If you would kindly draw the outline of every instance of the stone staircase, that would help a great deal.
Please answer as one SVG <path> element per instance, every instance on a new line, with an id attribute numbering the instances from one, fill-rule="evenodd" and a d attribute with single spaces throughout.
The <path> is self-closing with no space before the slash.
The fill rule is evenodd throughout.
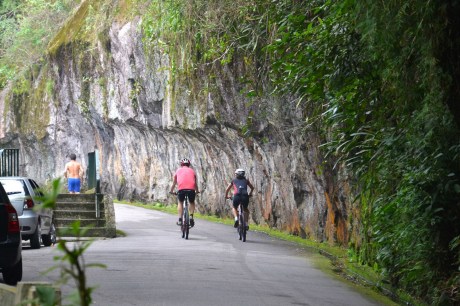
<path id="1" fill-rule="evenodd" d="M 100 194 L 59 194 L 57 198 L 56 205 L 54 212 L 54 217 L 56 229 L 59 236 L 71 237 L 75 235 L 64 233 L 64 229 L 69 229 L 74 221 L 80 220 L 80 228 L 87 230 L 83 237 L 104 237 L 111 238 L 116 237 L 116 231 L 114 210 L 112 197 L 110 195 Z M 98 203 L 98 209 L 96 209 L 96 203 Z"/>

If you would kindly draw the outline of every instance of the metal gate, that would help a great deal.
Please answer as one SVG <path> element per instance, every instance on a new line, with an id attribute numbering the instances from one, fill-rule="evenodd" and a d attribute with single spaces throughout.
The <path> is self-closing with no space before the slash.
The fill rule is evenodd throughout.
<path id="1" fill-rule="evenodd" d="M 0 149 L 0 176 L 19 176 L 19 149 Z"/>

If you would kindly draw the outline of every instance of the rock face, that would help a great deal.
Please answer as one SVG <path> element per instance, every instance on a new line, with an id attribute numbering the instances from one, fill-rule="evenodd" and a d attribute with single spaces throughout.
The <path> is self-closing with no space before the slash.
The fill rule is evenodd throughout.
<path id="1" fill-rule="evenodd" d="M 203 70 L 202 75 L 194 80 L 203 89 L 209 82 L 210 91 L 196 93 L 189 82 L 173 79 L 169 57 L 160 47 L 145 52 L 139 29 L 139 19 L 125 24 L 114 23 L 106 37 L 95 45 L 80 43 L 62 45 L 27 79 L 30 83 L 27 90 L 7 89 L 0 95 L 0 107 L 3 115 L 0 121 L 0 146 L 21 148 L 21 174 L 34 177 L 43 183 L 62 175 L 68 154 L 77 153 L 77 159 L 87 166 L 87 153 L 98 149 L 101 167 L 100 178 L 103 192 L 113 194 L 115 198 L 174 204 L 175 199 L 167 194 L 180 158 L 190 158 L 199 178 L 199 187 L 206 190 L 198 198 L 198 210 L 203 213 L 230 217 L 230 203 L 224 199 L 225 190 L 236 168 L 244 168 L 255 187 L 255 195 L 250 202 L 251 222 L 267 225 L 319 240 L 346 242 L 347 212 L 343 200 L 332 194 L 321 167 L 322 161 L 317 150 L 319 142 L 315 134 L 303 132 L 301 116 L 287 98 L 263 97 L 253 101 L 244 94 L 244 85 L 237 80 L 245 69 L 251 69 L 238 60 L 227 66 L 214 65 L 212 80 Z M 253 132 L 249 137 L 242 137 L 242 127 L 250 125 Z M 346 232 L 337 235 L 338 227 Z"/>

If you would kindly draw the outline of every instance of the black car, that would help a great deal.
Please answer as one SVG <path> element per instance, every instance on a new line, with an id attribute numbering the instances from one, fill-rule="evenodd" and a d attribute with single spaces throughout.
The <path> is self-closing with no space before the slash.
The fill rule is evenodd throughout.
<path id="1" fill-rule="evenodd" d="M 4 282 L 9 285 L 16 285 L 22 278 L 22 274 L 23 270 L 22 265 L 22 239 L 21 235 L 18 215 L 14 207 L 11 203 L 2 185 L 0 183 L 0 270 L 2 273 Z"/>

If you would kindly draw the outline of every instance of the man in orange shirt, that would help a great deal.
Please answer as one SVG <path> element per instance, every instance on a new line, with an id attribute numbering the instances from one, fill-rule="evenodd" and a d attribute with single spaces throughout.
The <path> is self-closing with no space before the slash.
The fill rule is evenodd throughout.
<path id="1" fill-rule="evenodd" d="M 76 161 L 76 155 L 72 153 L 70 156 L 71 161 L 66 164 L 65 167 L 64 177 L 68 179 L 68 187 L 69 193 L 74 194 L 79 194 L 80 192 L 81 186 L 81 182 L 83 178 L 83 168 L 80 163 Z"/>
<path id="2" fill-rule="evenodd" d="M 195 197 L 197 193 L 199 193 L 198 189 L 197 178 L 194 170 L 190 168 L 191 162 L 187 158 L 183 158 L 180 162 L 181 167 L 177 170 L 175 174 L 173 179 L 173 183 L 170 190 L 170 193 L 174 193 L 175 187 L 177 183 L 178 189 L 178 208 L 179 220 L 176 225 L 182 226 L 183 203 L 187 194 L 189 200 L 190 206 L 190 226 L 193 227 L 194 225 L 194 221 L 193 216 L 195 208 Z"/>

